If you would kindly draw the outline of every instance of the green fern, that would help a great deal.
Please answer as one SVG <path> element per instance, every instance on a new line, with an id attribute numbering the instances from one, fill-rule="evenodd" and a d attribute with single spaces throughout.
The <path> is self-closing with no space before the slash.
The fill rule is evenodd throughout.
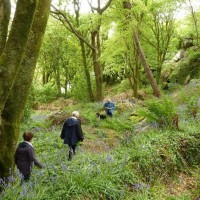
<path id="1" fill-rule="evenodd" d="M 174 116 L 176 113 L 176 107 L 174 101 L 169 97 L 164 97 L 160 99 L 154 98 L 150 99 L 145 102 L 145 107 L 141 108 L 140 107 L 137 111 L 138 115 L 145 117 L 148 122 L 156 123 L 161 126 L 171 126 L 172 124 L 172 120 Z"/>

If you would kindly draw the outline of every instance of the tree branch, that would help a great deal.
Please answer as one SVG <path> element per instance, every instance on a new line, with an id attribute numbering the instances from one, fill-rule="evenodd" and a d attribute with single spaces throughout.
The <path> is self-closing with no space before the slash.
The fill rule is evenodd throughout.
<path id="1" fill-rule="evenodd" d="M 75 29 L 70 21 L 64 13 L 56 8 L 56 7 L 52 5 L 52 8 L 56 11 L 51 11 L 51 13 L 56 15 L 60 17 L 58 18 L 56 18 L 53 14 L 52 16 L 63 23 L 64 26 L 72 33 L 80 40 L 84 42 L 87 46 L 93 50 L 94 50 L 94 47 L 87 42 L 81 34 L 80 32 Z M 67 27 L 65 23 L 67 23 L 69 27 Z"/>
<path id="2" fill-rule="evenodd" d="M 93 7 L 91 2 L 89 2 L 89 0 L 88 1 L 89 6 L 90 4 L 91 9 L 97 11 L 100 15 L 103 14 L 103 13 L 110 5 L 112 1 L 113 0 L 108 0 L 108 1 L 104 7 L 102 8 L 100 8 L 100 0 L 98 0 L 98 7 Z"/>

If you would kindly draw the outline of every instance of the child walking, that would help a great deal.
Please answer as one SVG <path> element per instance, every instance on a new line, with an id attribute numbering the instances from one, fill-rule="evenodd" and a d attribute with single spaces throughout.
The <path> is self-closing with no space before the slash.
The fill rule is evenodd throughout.
<path id="1" fill-rule="evenodd" d="M 31 132 L 24 132 L 23 137 L 24 141 L 20 143 L 19 144 L 16 150 L 15 155 L 15 163 L 17 167 L 22 175 L 22 182 L 25 181 L 29 181 L 33 164 L 39 167 L 39 168 L 43 168 L 45 166 L 39 162 L 35 157 L 34 149 L 32 143 L 31 143 L 34 136 L 35 135 Z"/>

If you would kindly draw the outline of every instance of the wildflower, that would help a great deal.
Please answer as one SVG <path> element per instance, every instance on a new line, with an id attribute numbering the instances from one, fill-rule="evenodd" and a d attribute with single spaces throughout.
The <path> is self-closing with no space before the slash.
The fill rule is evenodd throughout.
<path id="1" fill-rule="evenodd" d="M 110 148 L 108 145 L 105 145 L 105 151 L 108 152 Z"/>
<path id="2" fill-rule="evenodd" d="M 8 179 L 9 183 L 13 183 L 15 179 L 14 178 L 13 176 L 9 176 Z"/>
<path id="3" fill-rule="evenodd" d="M 28 193 L 28 189 L 25 187 L 23 187 L 21 194 L 22 198 L 25 199 Z"/>
<path id="4" fill-rule="evenodd" d="M 114 161 L 113 157 L 109 154 L 106 154 L 106 160 L 109 162 L 113 162 Z"/>
<path id="5" fill-rule="evenodd" d="M 3 190 L 1 193 L 1 194 L 4 198 L 6 196 L 6 192 Z"/>
<path id="6" fill-rule="evenodd" d="M 138 183 L 134 183 L 136 184 L 132 184 L 131 188 L 134 189 L 142 189 L 143 187 L 143 185 Z"/>
<path id="7" fill-rule="evenodd" d="M 62 166 L 62 170 L 65 171 L 66 171 L 67 167 L 67 165 L 62 163 L 61 166 Z"/>

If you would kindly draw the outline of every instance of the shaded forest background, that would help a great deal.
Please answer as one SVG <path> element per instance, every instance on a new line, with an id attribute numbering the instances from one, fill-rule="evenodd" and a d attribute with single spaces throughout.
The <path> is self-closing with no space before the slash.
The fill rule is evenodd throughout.
<path id="1" fill-rule="evenodd" d="M 80 7 L 81 3 L 76 1 L 72 5 L 69 13 L 61 9 L 63 5 L 57 6 L 52 6 L 52 10 L 43 45 L 41 51 L 35 78 L 35 82 L 46 87 L 51 87 L 58 96 L 72 97 L 78 100 L 85 101 L 102 101 L 105 95 L 104 93 L 106 85 L 112 85 L 120 82 L 124 80 L 128 80 L 132 95 L 138 99 L 138 92 L 149 86 L 153 89 L 153 95 L 160 96 L 160 89 L 166 89 L 170 83 L 187 83 L 191 79 L 199 77 L 198 65 L 195 64 L 198 59 L 198 31 L 198 10 L 195 11 L 196 7 L 190 1 L 181 3 L 177 1 L 139 2 L 132 5 L 131 2 L 125 1 L 114 2 L 108 1 L 101 4 L 90 5 L 91 11 L 86 14 L 80 13 Z M 176 18 L 177 13 L 181 10 L 184 4 L 188 11 L 188 15 L 181 19 Z"/>

